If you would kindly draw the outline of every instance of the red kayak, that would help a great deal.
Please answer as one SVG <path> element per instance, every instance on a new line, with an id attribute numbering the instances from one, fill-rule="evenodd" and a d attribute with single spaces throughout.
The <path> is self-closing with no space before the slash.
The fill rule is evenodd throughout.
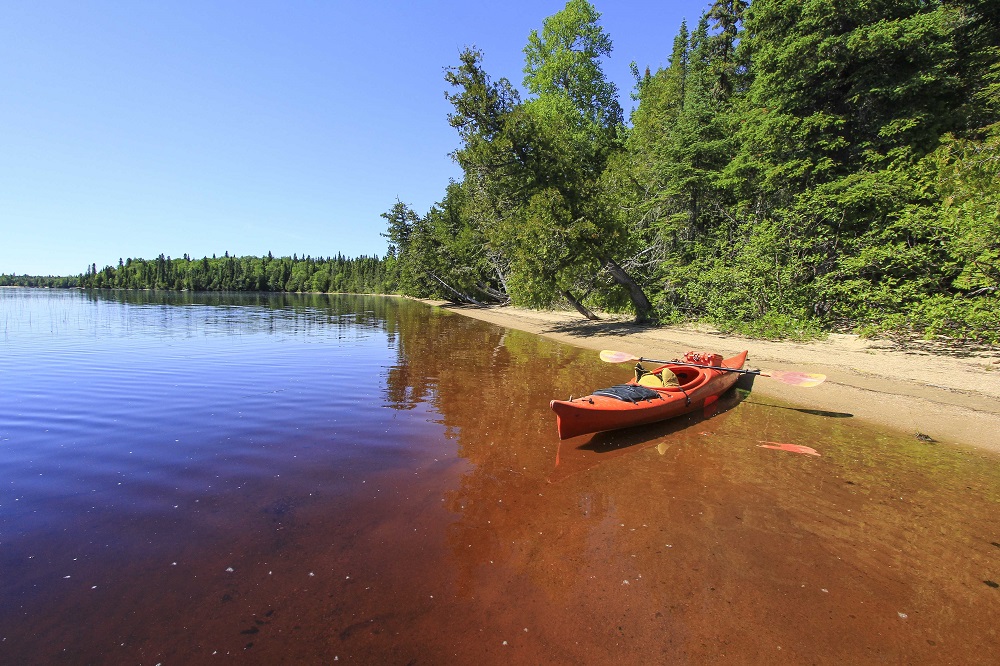
<path id="1" fill-rule="evenodd" d="M 747 350 L 726 360 L 717 354 L 688 352 L 682 360 L 659 366 L 639 380 L 634 379 L 625 384 L 596 391 L 590 395 L 566 401 L 552 400 L 550 406 L 557 416 L 557 428 L 560 439 L 657 422 L 698 410 L 713 402 L 739 379 L 740 373 L 715 368 L 742 369 L 746 360 Z M 675 376 L 677 385 L 657 386 L 659 376 L 670 377 L 670 372 Z"/>

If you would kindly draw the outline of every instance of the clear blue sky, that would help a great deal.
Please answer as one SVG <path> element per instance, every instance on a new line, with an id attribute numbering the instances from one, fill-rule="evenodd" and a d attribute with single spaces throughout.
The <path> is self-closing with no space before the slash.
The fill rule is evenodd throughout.
<path id="1" fill-rule="evenodd" d="M 526 36 L 566 3 L 559 0 L 492 2 L 360 2 L 283 0 L 274 2 L 32 1 L 11 0 L 0 5 L 0 273 L 72 275 L 129 257 L 239 255 L 384 255 L 384 212 L 399 198 L 421 214 L 442 197 L 449 178 L 461 177 L 449 155 L 458 145 L 457 133 L 448 125 L 443 68 L 456 64 L 462 47 L 473 44 L 484 51 L 484 66 L 493 78 L 505 76 L 520 87 Z M 665 65 L 681 20 L 696 23 L 709 1 L 598 1 L 594 3 L 615 46 L 604 72 L 616 83 L 626 114 L 632 108 L 630 62 L 655 69 Z"/>

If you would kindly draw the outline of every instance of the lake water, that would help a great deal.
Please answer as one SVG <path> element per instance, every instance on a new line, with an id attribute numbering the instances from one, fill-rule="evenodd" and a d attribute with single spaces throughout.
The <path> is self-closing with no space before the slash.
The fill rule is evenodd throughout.
<path id="1" fill-rule="evenodd" d="M 995 456 L 875 430 L 846 415 L 804 410 L 736 390 L 709 412 L 646 428 L 558 442 L 548 400 L 621 382 L 630 370 L 601 363 L 595 354 L 402 299 L 363 296 L 205 295 L 0 289 L 0 663 L 401 663 L 996 663 L 1000 609 L 1000 473 Z M 811 446 L 819 458 L 759 447 L 765 441 Z"/>

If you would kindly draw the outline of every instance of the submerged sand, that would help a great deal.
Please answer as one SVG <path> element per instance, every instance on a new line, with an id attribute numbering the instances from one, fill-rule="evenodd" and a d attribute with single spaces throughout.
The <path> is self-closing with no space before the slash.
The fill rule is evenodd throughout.
<path id="1" fill-rule="evenodd" d="M 498 325 L 548 337 L 570 345 L 594 350 L 611 349 L 651 358 L 673 359 L 690 350 L 709 351 L 727 356 L 749 349 L 748 367 L 826 374 L 828 379 L 819 387 L 804 389 L 761 378 L 754 384 L 754 392 L 812 409 L 848 413 L 853 417 L 924 439 L 975 446 L 1000 454 L 1000 347 L 958 347 L 926 340 L 902 342 L 832 333 L 827 339 L 813 342 L 766 341 L 725 334 L 706 326 L 661 327 L 636 324 L 622 319 L 586 320 L 570 311 L 538 311 L 512 307 L 485 307 L 459 306 L 437 301 L 426 301 L 435 306 Z"/>

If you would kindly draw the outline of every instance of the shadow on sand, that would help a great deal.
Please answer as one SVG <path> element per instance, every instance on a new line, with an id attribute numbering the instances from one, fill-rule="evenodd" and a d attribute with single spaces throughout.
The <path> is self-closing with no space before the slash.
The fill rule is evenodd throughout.
<path id="1" fill-rule="evenodd" d="M 821 410 L 783 406 L 764 402 L 752 401 L 747 401 L 750 404 L 778 409 L 783 409 L 826 418 L 851 418 L 854 416 L 852 413 L 836 412 Z"/>

